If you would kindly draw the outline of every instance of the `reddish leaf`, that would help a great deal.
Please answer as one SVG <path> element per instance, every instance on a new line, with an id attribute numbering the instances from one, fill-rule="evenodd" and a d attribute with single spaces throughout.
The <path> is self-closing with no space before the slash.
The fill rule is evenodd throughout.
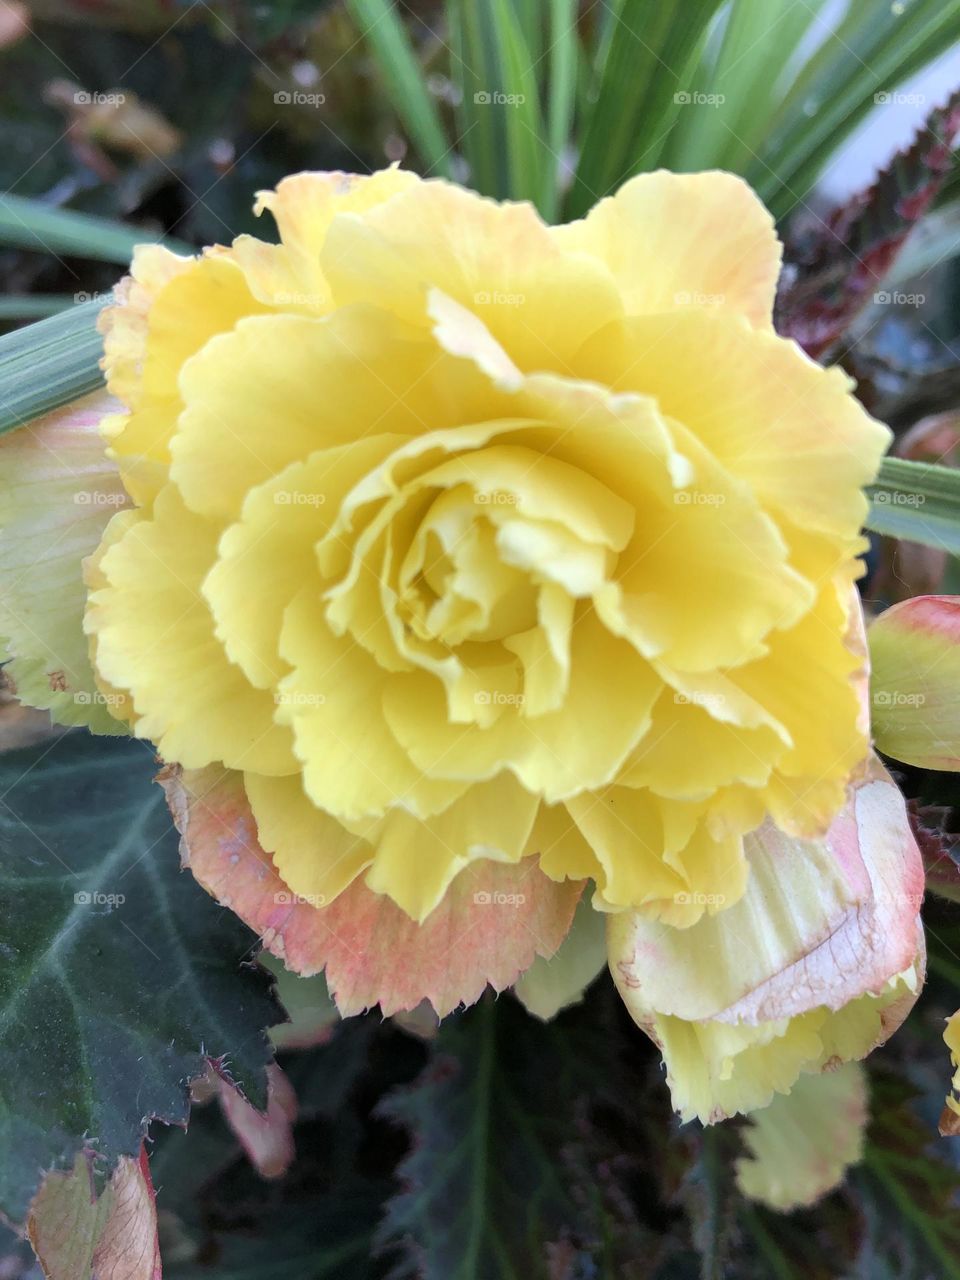
<path id="1" fill-rule="evenodd" d="M 226 1119 L 254 1167 L 265 1179 L 283 1176 L 295 1157 L 293 1130 L 298 1108 L 296 1095 L 288 1079 L 276 1062 L 267 1068 L 268 1084 L 268 1105 L 266 1113 L 259 1112 L 246 1100 L 229 1079 L 218 1073 L 216 1077 L 221 1105 Z"/>
<path id="2" fill-rule="evenodd" d="M 551 956 L 568 933 L 583 882 L 554 882 L 541 872 L 534 857 L 515 865 L 480 860 L 462 871 L 432 914 L 419 926 L 387 897 L 372 893 L 359 878 L 328 906 L 316 907 L 290 893 L 260 844 L 239 773 L 214 769 L 184 772 L 169 767 L 159 776 L 181 835 L 181 858 L 202 885 L 260 935 L 266 948 L 284 960 L 288 968 L 306 976 L 325 968 L 328 986 L 342 1015 L 349 1016 L 379 1003 L 384 1015 L 413 1008 L 427 998 L 441 1018 L 461 1004 L 475 1003 L 488 983 L 498 992 L 506 988 L 539 956 Z"/>
<path id="3" fill-rule="evenodd" d="M 93 1153 L 79 1153 L 72 1171 L 49 1172 L 33 1200 L 27 1225 L 28 1235 L 48 1280 L 78 1280 L 89 1275 L 107 1280 L 161 1280 L 155 1197 L 145 1149 L 141 1147 L 139 1160 L 122 1157 L 102 1194 L 96 1195 L 92 1165 Z"/>
<path id="4" fill-rule="evenodd" d="M 936 805 L 925 805 L 916 800 L 908 800 L 907 805 L 911 826 L 923 859 L 926 888 L 936 895 L 960 903 L 960 864 L 955 851 L 960 843 L 960 836 L 949 830 L 950 808 Z"/>
<path id="5" fill-rule="evenodd" d="M 808 353 L 817 358 L 839 340 L 882 282 L 912 227 L 929 207 L 953 165 L 952 146 L 960 130 L 960 93 L 953 95 L 944 106 L 931 112 L 909 148 L 897 154 L 871 185 L 834 210 L 826 219 L 799 221 L 785 248 L 787 261 L 777 305 L 777 329 L 785 336 L 795 338 Z"/>

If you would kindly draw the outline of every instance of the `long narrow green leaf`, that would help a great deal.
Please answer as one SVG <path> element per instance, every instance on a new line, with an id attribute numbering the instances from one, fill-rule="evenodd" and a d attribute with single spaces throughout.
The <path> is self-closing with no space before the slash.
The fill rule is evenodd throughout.
<path id="1" fill-rule="evenodd" d="M 549 94 L 547 112 L 547 137 L 553 163 L 548 172 L 549 191 L 545 193 L 543 214 L 551 219 L 555 218 L 563 176 L 564 153 L 570 142 L 576 96 L 579 43 L 576 26 L 578 5 L 577 0 L 550 0 Z"/>
<path id="2" fill-rule="evenodd" d="M 158 239 L 146 231 L 104 218 L 48 206 L 39 201 L 8 194 L 0 195 L 0 245 L 31 249 L 56 254 L 63 253 L 123 265 L 129 263 L 134 247 L 138 244 Z M 174 253 L 189 254 L 194 251 L 191 247 L 168 237 L 164 242 Z"/>
<path id="3" fill-rule="evenodd" d="M 587 119 L 575 183 L 569 198 L 568 215 L 577 218 L 634 172 L 656 168 L 686 95 L 696 92 L 696 87 L 687 83 L 689 69 L 698 57 L 709 25 L 722 0 L 612 0 L 613 26 L 607 41 L 597 100 Z"/>
<path id="4" fill-rule="evenodd" d="M 754 159 L 781 96 L 789 62 L 794 58 L 797 46 L 822 9 L 824 0 L 731 0 L 719 38 L 711 39 L 696 69 L 690 74 L 691 86 L 705 98 L 703 109 L 683 111 L 670 137 L 663 161 L 678 172 L 717 167 L 743 173 Z"/>
<path id="5" fill-rule="evenodd" d="M 430 174 L 451 177 L 451 152 L 436 103 L 430 93 L 407 31 L 392 0 L 347 0 L 347 8 L 372 49 L 377 60 L 378 68 L 393 106 L 420 153 Z"/>
<path id="6" fill-rule="evenodd" d="M 0 337 L 0 433 L 11 430 L 97 388 L 104 380 L 98 364 L 102 354 L 102 338 L 95 328 L 99 311 L 112 299 L 107 296 L 74 305 L 67 311 Z"/>
<path id="7" fill-rule="evenodd" d="M 470 168 L 470 184 L 481 193 L 499 198 L 530 199 L 542 207 L 547 191 L 555 185 L 548 178 L 552 171 L 541 114 L 536 66 L 511 0 L 448 0 L 448 14 L 462 93 L 460 115 L 463 149 Z"/>
<path id="8" fill-rule="evenodd" d="M 960 556 L 960 471 L 936 465 L 886 457 L 882 465 L 877 483 L 869 489 L 871 507 L 866 526 L 876 532 L 944 550 Z"/>
<path id="9" fill-rule="evenodd" d="M 33 320 L 42 319 L 60 313 L 75 304 L 75 297 L 71 295 L 60 295 L 46 294 L 26 295 L 10 294 L 0 298 L 0 321 L 17 320 Z"/>
<path id="10" fill-rule="evenodd" d="M 899 4 L 851 4 L 841 25 L 828 35 L 788 91 L 758 158 L 747 174 L 778 217 L 783 217 L 804 198 L 837 145 L 874 106 L 877 95 L 893 93 L 904 80 L 956 42 L 960 18 L 960 0 L 905 0 Z"/>

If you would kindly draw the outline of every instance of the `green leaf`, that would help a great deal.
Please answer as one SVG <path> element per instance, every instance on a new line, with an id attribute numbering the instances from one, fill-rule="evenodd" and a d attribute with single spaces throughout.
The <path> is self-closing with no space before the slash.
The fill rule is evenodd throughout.
<path id="1" fill-rule="evenodd" d="M 571 140 L 571 131 L 576 101 L 578 63 L 580 57 L 577 30 L 577 0 L 550 0 L 549 55 L 549 86 L 547 108 L 547 140 L 552 162 L 552 169 L 548 164 L 543 213 L 551 221 L 556 218 L 563 178 L 564 153 Z"/>
<path id="2" fill-rule="evenodd" d="M 144 230 L 105 218 L 49 206 L 40 201 L 8 194 L 0 195 L 0 245 L 36 250 L 53 254 L 68 254 L 127 266 L 136 245 L 159 239 Z M 164 239 L 165 245 L 178 254 L 192 254 L 193 248 L 174 239 Z"/>
<path id="3" fill-rule="evenodd" d="M 104 380 L 99 364 L 103 351 L 102 339 L 96 328 L 96 320 L 101 309 L 111 301 L 110 294 L 81 302 L 67 311 L 0 337 L 0 433 L 16 428 L 101 386 Z"/>
<path id="4" fill-rule="evenodd" d="M 430 93 L 408 33 L 399 15 L 400 10 L 393 0 L 347 0 L 347 8 L 373 50 L 384 85 L 393 107 L 422 156 L 428 173 L 451 177 L 451 146 L 445 134 L 436 103 Z"/>
<path id="5" fill-rule="evenodd" d="M 59 313 L 76 304 L 74 295 L 46 294 L 9 294 L 0 299 L 0 321 L 15 320 L 39 320 Z"/>
<path id="6" fill-rule="evenodd" d="M 487 998 L 468 1012 L 442 1024 L 435 1044 L 435 1058 L 412 1088 L 394 1094 L 380 1107 L 381 1114 L 412 1130 L 414 1147 L 397 1172 L 407 1188 L 388 1205 L 383 1238 L 405 1240 L 411 1245 L 410 1268 L 397 1275 L 419 1274 L 423 1280 L 487 1280 L 492 1277 L 538 1280 L 546 1275 L 545 1243 L 559 1237 L 568 1217 L 576 1216 L 558 1159 L 564 1138 L 570 1135 L 574 1099 L 599 1075 L 599 1064 L 579 1055 L 572 1037 L 564 1034 L 562 1019 L 543 1027 L 527 1017 L 514 1002 L 502 998 L 498 1003 Z"/>
<path id="7" fill-rule="evenodd" d="M 886 457 L 882 463 L 877 483 L 867 488 L 871 504 L 866 526 L 878 533 L 907 540 L 947 551 L 953 554 L 960 554 L 960 471 L 936 465 Z"/>
<path id="8" fill-rule="evenodd" d="M 575 182 L 569 198 L 568 216 L 578 217 L 636 172 L 657 168 L 669 134 L 683 105 L 680 96 L 698 87 L 687 83 L 688 71 L 697 58 L 709 24 L 722 0 L 615 0 L 610 9 L 613 21 L 603 52 L 597 100 L 585 121 Z"/>
<path id="9" fill-rule="evenodd" d="M 865 1279 L 874 1276 L 873 1261 L 879 1257 L 897 1258 L 902 1265 L 895 1273 L 899 1280 L 924 1280 L 933 1275 L 939 1280 L 960 1280 L 960 1216 L 955 1209 L 960 1191 L 960 1174 L 954 1164 L 939 1156 L 947 1154 L 943 1140 L 935 1138 L 935 1131 L 916 1115 L 911 1104 L 910 1088 L 901 1080 L 875 1076 L 873 1083 L 873 1120 L 868 1138 L 863 1171 L 853 1175 L 852 1183 L 870 1212 L 865 1215 L 870 1228 L 861 1248 L 865 1264 L 854 1274 Z"/>
<path id="10" fill-rule="evenodd" d="M 551 217 L 555 207 L 556 183 L 542 124 L 536 66 L 518 16 L 510 0 L 448 0 L 448 15 L 457 67 L 457 80 L 462 93 L 459 115 L 463 149 L 470 167 L 469 183 L 482 194 L 498 198 L 530 199 Z"/>
<path id="11" fill-rule="evenodd" d="M 187 1082 L 203 1072 L 208 1058 L 224 1059 L 223 1067 L 255 1105 L 265 1105 L 265 1066 L 271 1055 L 264 1029 L 280 1017 L 268 977 L 256 967 L 240 968 L 256 939 L 231 913 L 217 906 L 179 865 L 178 844 L 160 789 L 150 781 L 156 767 L 151 747 L 129 739 L 94 738 L 77 731 L 49 743 L 0 756 L 0 1208 L 12 1221 L 21 1221 L 43 1170 L 71 1165 L 77 1151 L 89 1145 L 111 1165 L 121 1155 L 136 1155 L 150 1118 L 183 1125 L 189 1112 Z"/>
<path id="12" fill-rule="evenodd" d="M 901 3 L 850 4 L 842 23 L 828 34 L 794 81 L 747 175 L 778 218 L 782 218 L 806 198 L 821 169 L 856 124 L 874 108 L 876 95 L 893 92 L 905 79 L 955 43 L 960 9 L 960 0 L 905 0 Z"/>
<path id="13" fill-rule="evenodd" d="M 825 0 L 810 0 L 799 5 L 795 0 L 732 0 L 725 14 L 722 29 L 709 43 L 696 69 L 690 72 L 690 86 L 707 98 L 700 109 L 687 109 L 681 114 L 669 138 L 663 159 L 667 167 L 680 171 L 694 171 L 717 167 L 740 173 L 749 168 L 781 97 L 786 69 L 807 29 L 815 20 Z"/>

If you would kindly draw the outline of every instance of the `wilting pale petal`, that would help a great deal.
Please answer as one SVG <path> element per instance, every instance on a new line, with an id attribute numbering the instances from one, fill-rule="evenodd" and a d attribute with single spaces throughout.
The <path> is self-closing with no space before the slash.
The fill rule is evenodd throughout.
<path id="1" fill-rule="evenodd" d="M 119 407 L 110 394 L 100 393 L 79 400 L 0 438 L 0 465 L 5 479 L 0 501 L 0 656 L 12 659 L 4 669 L 22 701 L 49 710 L 58 724 L 87 725 L 101 733 L 122 732 L 123 724 L 114 717 L 124 702 L 123 695 L 101 691 L 95 680 L 82 623 L 86 599 L 82 571 L 82 559 L 95 551 L 112 516 L 129 503 L 115 465 L 106 456 L 98 428 L 104 416 Z"/>
<path id="2" fill-rule="evenodd" d="M 778 1094 L 767 1107 L 753 1113 L 742 1132 L 749 1156 L 736 1161 L 737 1183 L 744 1195 L 780 1212 L 811 1205 L 838 1185 L 849 1168 L 861 1159 L 868 1116 L 868 1090 L 866 1074 L 860 1062 L 851 1062 L 819 1075 L 801 1075 L 788 1095 Z"/>
<path id="3" fill-rule="evenodd" d="M 550 1020 L 562 1009 L 581 1000 L 587 987 L 603 969 L 606 961 L 605 929 L 603 916 L 592 908 L 588 900 L 581 899 L 569 932 L 554 955 L 549 957 L 538 956 L 514 986 L 514 993 L 529 1011 L 543 1020 Z"/>
<path id="4" fill-rule="evenodd" d="M 918 911 L 923 891 L 922 865 L 899 791 L 877 764 L 822 841 L 797 841 L 767 826 L 745 840 L 751 875 L 745 894 L 731 907 L 684 930 L 665 928 L 634 912 L 611 915 L 608 930 L 611 971 L 632 1016 L 663 1049 L 674 1104 L 686 1120 L 696 1115 L 706 1122 L 767 1105 L 774 1093 L 788 1093 L 801 1071 L 817 1072 L 837 1062 L 862 1057 L 894 1031 L 918 993 L 923 971 L 923 941 Z"/>

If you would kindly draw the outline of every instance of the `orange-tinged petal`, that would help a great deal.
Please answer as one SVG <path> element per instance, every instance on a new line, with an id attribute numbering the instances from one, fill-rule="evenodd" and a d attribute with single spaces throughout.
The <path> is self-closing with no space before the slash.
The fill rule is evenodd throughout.
<path id="1" fill-rule="evenodd" d="M 422 925 L 358 880 L 332 904 L 320 908 L 290 892 L 259 845 L 239 774 L 214 770 L 183 774 L 169 769 L 161 778 L 182 836 L 182 857 L 201 884 L 240 915 L 262 938 L 266 948 L 283 959 L 289 968 L 306 975 L 325 969 L 328 985 L 343 1016 L 380 1004 L 383 1015 L 415 1008 L 426 998 L 441 1018 L 461 1004 L 472 1004 L 490 984 L 497 992 L 512 984 L 538 955 L 553 955 L 569 928 L 583 887 L 581 882 L 558 884 L 541 873 L 534 857 L 515 865 L 479 860 L 459 874 L 440 905 Z"/>

